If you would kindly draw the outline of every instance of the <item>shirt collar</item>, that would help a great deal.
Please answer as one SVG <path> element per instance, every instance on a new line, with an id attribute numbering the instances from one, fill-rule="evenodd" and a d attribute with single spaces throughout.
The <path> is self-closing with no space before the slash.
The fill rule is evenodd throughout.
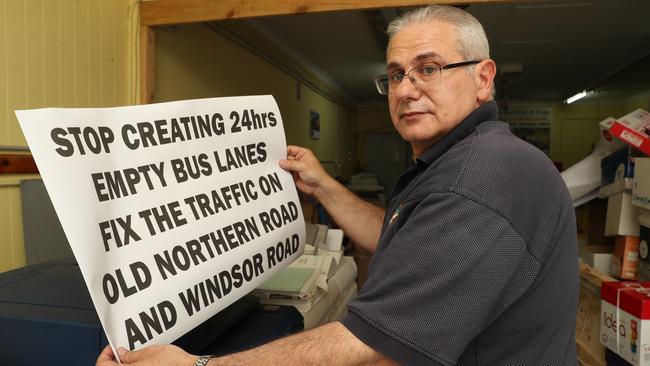
<path id="1" fill-rule="evenodd" d="M 417 160 L 418 166 L 421 163 L 428 165 L 435 161 L 440 156 L 458 142 L 471 134 L 477 125 L 485 121 L 495 121 L 498 117 L 498 111 L 496 102 L 490 101 L 480 106 L 469 114 L 465 119 L 423 153 Z"/>

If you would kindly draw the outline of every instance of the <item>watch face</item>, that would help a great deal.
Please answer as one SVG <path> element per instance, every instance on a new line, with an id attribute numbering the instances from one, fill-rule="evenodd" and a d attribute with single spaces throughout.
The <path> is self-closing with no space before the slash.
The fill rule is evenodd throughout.
<path id="1" fill-rule="evenodd" d="M 649 252 L 648 243 L 644 240 L 642 240 L 639 245 L 639 254 L 642 259 L 646 259 L 647 261 Z"/>
<path id="2" fill-rule="evenodd" d="M 203 366 L 207 365 L 208 361 L 214 357 L 210 355 L 206 355 L 204 356 L 200 356 L 195 363 L 194 366 Z"/>

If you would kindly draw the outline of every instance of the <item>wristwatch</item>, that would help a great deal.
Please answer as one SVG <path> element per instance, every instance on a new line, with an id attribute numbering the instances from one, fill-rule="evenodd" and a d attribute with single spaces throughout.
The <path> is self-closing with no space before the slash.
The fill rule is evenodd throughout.
<path id="1" fill-rule="evenodd" d="M 204 356 L 200 356 L 194 364 L 193 366 L 206 366 L 210 359 L 214 358 L 216 356 L 212 355 L 202 355 Z"/>

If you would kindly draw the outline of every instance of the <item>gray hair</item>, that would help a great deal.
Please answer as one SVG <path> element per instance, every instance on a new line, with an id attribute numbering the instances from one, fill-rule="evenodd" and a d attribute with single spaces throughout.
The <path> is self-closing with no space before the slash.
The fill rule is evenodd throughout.
<path id="1" fill-rule="evenodd" d="M 421 23 L 432 20 L 449 23 L 455 26 L 457 30 L 457 49 L 460 54 L 468 60 L 481 60 L 490 58 L 489 51 L 489 46 L 486 34 L 481 24 L 475 17 L 463 10 L 452 6 L 430 5 L 409 12 L 397 18 L 390 23 L 387 28 L 387 33 L 389 37 L 389 41 L 400 31 L 405 27 L 414 23 Z"/>
<path id="2" fill-rule="evenodd" d="M 408 25 L 416 23 L 421 23 L 429 21 L 438 21 L 448 23 L 454 25 L 457 30 L 457 36 L 456 43 L 457 51 L 467 60 L 482 60 L 490 58 L 489 49 L 489 45 L 486 34 L 482 25 L 476 18 L 467 12 L 453 6 L 429 5 L 429 6 L 416 9 L 402 15 L 394 20 L 388 25 L 386 33 L 389 35 L 389 43 L 396 34 Z M 494 99 L 496 93 L 494 83 L 492 83 L 491 99 Z M 468 72 L 473 72 L 475 64 L 467 68 Z"/>

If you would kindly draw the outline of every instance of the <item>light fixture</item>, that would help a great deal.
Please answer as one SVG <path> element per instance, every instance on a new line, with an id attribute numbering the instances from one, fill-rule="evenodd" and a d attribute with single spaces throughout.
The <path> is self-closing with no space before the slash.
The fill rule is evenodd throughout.
<path id="1" fill-rule="evenodd" d="M 594 91 L 590 91 L 584 90 L 570 97 L 565 100 L 564 101 L 565 104 L 570 104 L 578 100 L 590 95 L 594 93 Z"/>

